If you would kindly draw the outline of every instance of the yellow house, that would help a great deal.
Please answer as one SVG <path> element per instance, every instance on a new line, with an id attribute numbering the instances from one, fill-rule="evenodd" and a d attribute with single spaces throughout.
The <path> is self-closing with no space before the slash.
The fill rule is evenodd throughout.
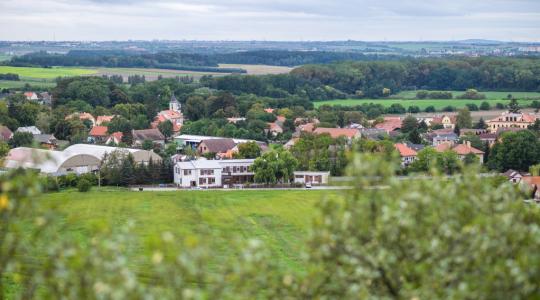
<path id="1" fill-rule="evenodd" d="M 434 117 L 432 121 L 431 122 L 432 125 L 436 124 L 440 124 L 446 129 L 453 129 L 455 128 L 456 120 L 456 116 L 452 116 L 445 115 L 438 117 Z"/>
<path id="2" fill-rule="evenodd" d="M 515 128 L 526 129 L 535 122 L 536 116 L 530 114 L 524 113 L 516 113 L 504 112 L 498 117 L 493 119 L 486 122 L 488 126 L 490 133 L 496 133 L 499 129 L 504 128 Z"/>

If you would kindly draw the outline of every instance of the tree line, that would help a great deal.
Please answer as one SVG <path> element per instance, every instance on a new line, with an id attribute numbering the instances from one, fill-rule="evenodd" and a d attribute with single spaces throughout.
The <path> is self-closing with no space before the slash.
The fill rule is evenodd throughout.
<path id="1" fill-rule="evenodd" d="M 327 100 L 352 97 L 359 98 L 382 98 L 403 90 L 419 89 L 434 90 L 463 90 L 474 88 L 485 90 L 526 91 L 540 91 L 540 60 L 531 58 L 495 58 L 483 57 L 481 58 L 422 59 L 404 59 L 397 61 L 356 61 L 340 62 L 323 65 L 307 65 L 296 68 L 289 74 L 258 76 L 241 76 L 207 77 L 200 79 L 203 83 L 210 87 L 237 93 L 250 93 L 262 96 L 277 97 L 285 97 L 289 95 L 296 95 L 314 100 Z"/>

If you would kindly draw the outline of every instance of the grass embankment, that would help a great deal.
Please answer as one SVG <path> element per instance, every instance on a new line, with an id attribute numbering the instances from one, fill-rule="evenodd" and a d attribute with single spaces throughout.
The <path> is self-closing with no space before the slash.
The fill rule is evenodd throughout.
<path id="1" fill-rule="evenodd" d="M 122 190 L 93 190 L 87 193 L 80 193 L 76 191 L 68 191 L 44 195 L 41 204 L 41 209 L 52 209 L 60 214 L 62 227 L 61 236 L 68 239 L 73 239 L 84 244 L 88 244 L 94 228 L 105 225 L 116 228 L 131 220 L 135 222 L 135 232 L 141 242 L 166 230 L 181 236 L 194 236 L 209 243 L 216 253 L 214 264 L 232 255 L 230 245 L 237 237 L 244 240 L 255 238 L 264 242 L 272 252 L 274 258 L 281 267 L 294 271 L 301 271 L 303 267 L 300 262 L 300 252 L 305 243 L 306 235 L 312 219 L 316 213 L 315 204 L 324 196 L 335 196 L 340 192 L 334 191 L 190 191 L 166 192 L 134 192 Z"/>
<path id="2" fill-rule="evenodd" d="M 323 105 L 332 105 L 353 106 L 372 103 L 379 104 L 388 107 L 394 104 L 400 104 L 406 108 L 410 106 L 417 106 L 422 110 L 429 106 L 434 106 L 436 110 L 441 110 L 449 105 L 459 109 L 465 107 L 466 104 L 473 103 L 478 106 L 485 101 L 489 103 L 493 109 L 497 103 L 508 104 L 507 95 L 510 94 L 519 100 L 520 105 L 527 106 L 534 100 L 540 100 L 540 93 L 536 92 L 480 92 L 486 95 L 486 99 L 482 100 L 460 99 L 414 99 L 416 92 L 414 91 L 408 91 L 406 92 L 402 92 L 389 98 L 381 99 L 340 99 L 314 102 L 315 107 L 319 107 Z M 455 97 L 464 93 L 463 91 L 451 91 Z"/>

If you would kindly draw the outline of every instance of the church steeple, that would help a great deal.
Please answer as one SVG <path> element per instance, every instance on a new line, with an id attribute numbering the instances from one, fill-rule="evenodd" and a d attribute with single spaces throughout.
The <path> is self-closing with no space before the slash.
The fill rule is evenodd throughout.
<path id="1" fill-rule="evenodd" d="M 178 111 L 178 113 L 181 109 L 181 105 L 177 99 L 176 98 L 174 94 L 173 94 L 169 103 L 169 110 L 176 111 Z"/>

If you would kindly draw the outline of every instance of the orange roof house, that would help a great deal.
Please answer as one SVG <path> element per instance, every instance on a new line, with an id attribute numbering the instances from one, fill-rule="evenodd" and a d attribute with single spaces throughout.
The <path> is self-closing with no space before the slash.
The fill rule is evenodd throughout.
<path id="1" fill-rule="evenodd" d="M 107 130 L 108 132 L 108 127 L 106 126 L 93 126 L 89 133 L 89 136 L 95 140 L 95 142 L 101 143 L 105 142 L 105 141 L 109 135 L 108 136 Z"/>
<path id="2" fill-rule="evenodd" d="M 374 127 L 378 129 L 382 129 L 389 133 L 396 130 L 401 129 L 402 126 L 402 122 L 401 118 L 397 117 L 385 117 L 383 122 L 375 125 Z"/>
<path id="3" fill-rule="evenodd" d="M 356 129 L 338 128 L 328 128 L 318 127 L 312 132 L 315 134 L 329 134 L 332 138 L 345 137 L 350 140 L 355 138 L 359 138 L 360 136 L 360 131 Z"/>
<path id="4" fill-rule="evenodd" d="M 409 147 L 406 144 L 398 143 L 394 145 L 395 148 L 399 153 L 402 160 L 402 166 L 405 167 L 412 163 L 416 158 L 417 156 L 417 152 L 413 149 Z"/>
<path id="5" fill-rule="evenodd" d="M 495 133 L 502 129 L 515 128 L 522 130 L 526 129 L 536 121 L 537 117 L 534 115 L 526 113 L 516 113 L 506 112 L 493 119 L 487 121 L 488 128 L 491 133 Z"/>
<path id="6" fill-rule="evenodd" d="M 112 119 L 116 116 L 112 115 L 105 115 L 103 116 L 97 116 L 96 121 L 96 125 L 102 125 L 104 123 L 108 123 L 112 121 Z"/>
<path id="7" fill-rule="evenodd" d="M 123 133 L 121 132 L 115 132 L 111 134 L 106 141 L 106 144 L 115 143 L 113 144 L 118 144 L 122 141 Z"/>
<path id="8" fill-rule="evenodd" d="M 77 118 L 81 120 L 82 121 L 87 120 L 91 121 L 93 127 L 94 125 L 95 127 L 96 122 L 95 118 L 89 113 L 83 112 L 79 112 L 81 113 L 74 113 L 67 116 L 64 118 L 67 120 L 74 118 Z"/>
<path id="9" fill-rule="evenodd" d="M 483 160 L 484 152 L 471 146 L 470 142 L 466 141 L 465 143 L 461 144 L 459 144 L 453 147 L 448 143 L 444 143 L 440 144 L 435 147 L 435 150 L 439 152 L 443 152 L 449 150 L 456 152 L 460 159 L 464 159 L 466 155 L 473 154 L 478 157 L 480 163 L 483 163 Z"/>

